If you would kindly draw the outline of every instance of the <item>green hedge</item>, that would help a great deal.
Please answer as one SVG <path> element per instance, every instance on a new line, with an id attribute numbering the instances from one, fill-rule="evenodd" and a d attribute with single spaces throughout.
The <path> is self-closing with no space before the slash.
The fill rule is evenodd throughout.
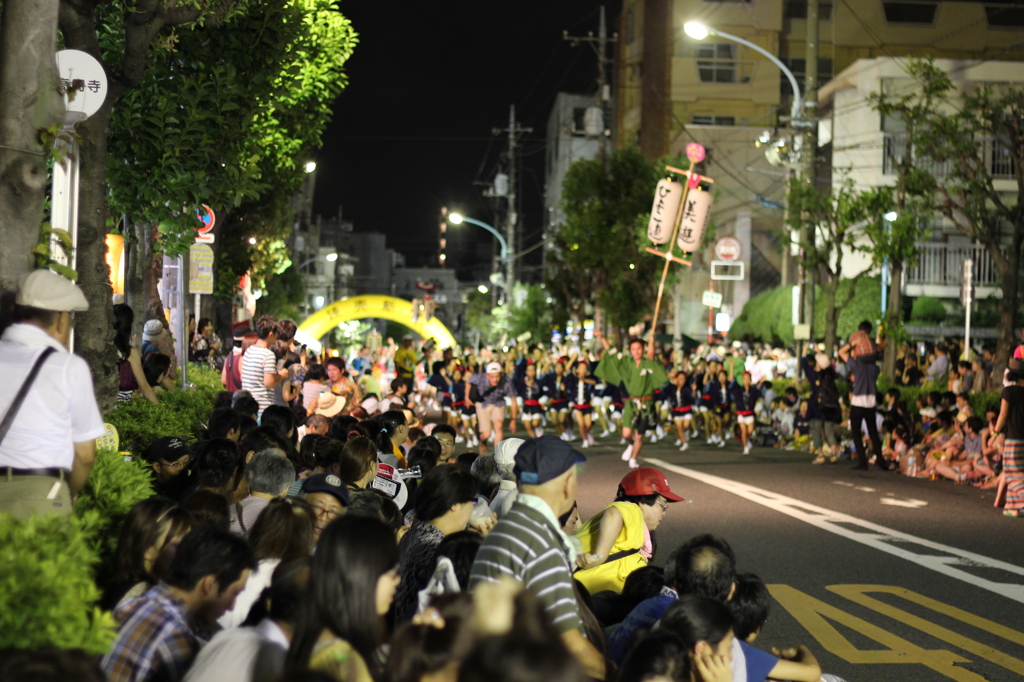
<path id="1" fill-rule="evenodd" d="M 219 373 L 208 367 L 190 365 L 188 369 L 188 381 L 195 386 L 186 390 L 173 390 L 159 393 L 160 404 L 153 404 L 140 395 L 127 402 L 118 404 L 107 416 L 107 421 L 116 427 L 120 437 L 121 449 L 136 453 L 143 452 L 155 439 L 166 436 L 179 436 L 190 442 L 198 438 L 213 407 L 217 394 L 223 389 Z"/>
<path id="2" fill-rule="evenodd" d="M 95 607 L 101 593 L 93 578 L 98 559 L 94 546 L 96 530 L 100 525 L 99 512 L 91 509 L 82 516 L 36 516 L 20 519 L 0 514 L 0 648 L 31 649 L 54 647 L 63 649 L 80 648 L 95 654 L 106 653 L 116 635 L 113 617 Z"/>

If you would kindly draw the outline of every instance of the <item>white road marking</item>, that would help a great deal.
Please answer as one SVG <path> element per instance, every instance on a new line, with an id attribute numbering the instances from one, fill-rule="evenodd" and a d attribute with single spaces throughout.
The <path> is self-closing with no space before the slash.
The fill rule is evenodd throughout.
<path id="1" fill-rule="evenodd" d="M 927 501 L 912 499 L 900 499 L 889 497 L 883 497 L 880 501 L 881 504 L 891 506 L 896 506 L 908 508 L 920 508 L 928 505 Z"/>
<path id="2" fill-rule="evenodd" d="M 855 486 L 855 489 L 860 491 L 867 492 L 875 492 L 876 489 L 870 487 L 862 486 Z"/>
<path id="3" fill-rule="evenodd" d="M 684 467 L 673 465 L 656 458 L 644 458 L 647 462 L 718 488 L 802 521 L 818 528 L 901 558 L 942 574 L 981 588 L 1024 604 L 1024 568 L 888 528 L 849 515 L 824 508 L 799 500 L 742 483 Z M 975 567 L 1001 570 L 1021 577 L 1021 583 L 1000 582 L 963 570 L 959 567 Z M 921 548 L 931 549 L 948 556 L 938 556 L 892 544 L 891 543 L 911 543 Z"/>

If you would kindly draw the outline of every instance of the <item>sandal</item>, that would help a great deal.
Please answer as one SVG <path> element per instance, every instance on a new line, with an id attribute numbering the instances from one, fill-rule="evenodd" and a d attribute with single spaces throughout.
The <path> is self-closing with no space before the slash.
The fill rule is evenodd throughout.
<path id="1" fill-rule="evenodd" d="M 823 455 L 819 454 L 812 462 L 812 464 L 817 465 L 825 464 L 826 463 L 826 459 Z"/>
<path id="2" fill-rule="evenodd" d="M 832 455 L 829 459 L 829 463 L 832 464 L 837 464 L 839 461 L 839 457 L 836 455 Z"/>
<path id="3" fill-rule="evenodd" d="M 1004 510 L 1001 514 L 1005 517 L 1019 517 L 1019 510 Z"/>

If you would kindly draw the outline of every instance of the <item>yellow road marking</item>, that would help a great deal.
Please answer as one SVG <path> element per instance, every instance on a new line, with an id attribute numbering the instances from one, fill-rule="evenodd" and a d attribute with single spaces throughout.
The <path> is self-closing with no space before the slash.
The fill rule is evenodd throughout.
<path id="1" fill-rule="evenodd" d="M 909 601 L 1020 645 L 1024 645 L 1024 634 L 989 620 L 899 587 L 872 585 L 836 585 L 827 587 L 828 590 L 955 646 L 1024 676 L 1024 662 L 967 637 L 866 595 L 869 592 L 893 594 Z"/>
<path id="2" fill-rule="evenodd" d="M 771 594 L 825 649 L 851 663 L 858 664 L 922 664 L 949 678 L 962 682 L 984 682 L 985 678 L 964 668 L 956 667 L 955 663 L 966 663 L 971 661 L 947 650 L 926 650 L 881 628 L 786 585 L 768 585 Z M 825 618 L 831 619 L 889 648 L 882 650 L 859 650 L 836 630 Z"/>

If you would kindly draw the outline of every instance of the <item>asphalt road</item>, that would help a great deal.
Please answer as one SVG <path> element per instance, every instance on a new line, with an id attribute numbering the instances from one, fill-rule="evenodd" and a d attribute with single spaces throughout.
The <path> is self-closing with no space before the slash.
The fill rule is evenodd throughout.
<path id="1" fill-rule="evenodd" d="M 721 450 L 697 440 L 685 454 L 669 441 L 645 446 L 641 458 L 665 471 L 672 489 L 687 500 L 671 506 L 658 532 L 658 564 L 674 547 L 695 534 L 709 532 L 727 538 L 736 553 L 739 571 L 756 573 L 769 585 L 775 600 L 770 618 L 756 645 L 765 648 L 805 643 L 816 655 L 824 671 L 855 681 L 1024 680 L 1024 519 L 1006 518 L 992 506 L 993 492 L 945 482 L 914 479 L 878 470 L 852 471 L 850 463 L 814 466 L 806 453 L 757 447 L 746 457 L 734 440 Z M 613 500 L 619 479 L 628 471 L 618 439 L 607 438 L 583 452 L 589 457 L 580 479 L 579 505 L 584 520 Z"/>

